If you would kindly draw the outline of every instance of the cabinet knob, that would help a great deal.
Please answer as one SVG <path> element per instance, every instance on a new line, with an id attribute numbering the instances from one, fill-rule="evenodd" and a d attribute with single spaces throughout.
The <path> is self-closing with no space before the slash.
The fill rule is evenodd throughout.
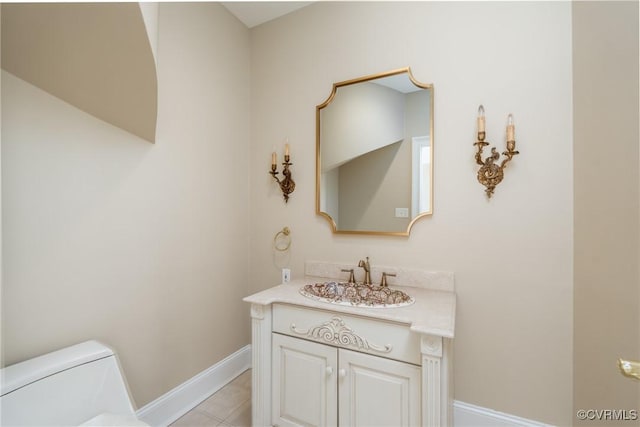
<path id="1" fill-rule="evenodd" d="M 346 370 L 344 369 L 340 369 L 338 373 L 341 378 L 342 378 L 346 377 L 347 373 L 346 375 Z"/>
<path id="2" fill-rule="evenodd" d="M 333 373 L 333 368 L 331 366 L 327 366 L 326 369 L 326 374 L 327 376 L 331 376 Z"/>

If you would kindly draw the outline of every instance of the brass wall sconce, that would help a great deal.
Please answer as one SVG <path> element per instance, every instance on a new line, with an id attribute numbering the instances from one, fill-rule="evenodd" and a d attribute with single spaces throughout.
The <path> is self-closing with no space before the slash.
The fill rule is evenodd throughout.
<path id="1" fill-rule="evenodd" d="M 291 176 L 291 172 L 289 168 L 292 164 L 290 161 L 289 144 L 285 144 L 285 149 L 284 162 L 282 163 L 283 167 L 283 172 L 284 177 L 282 181 L 277 177 L 278 173 L 277 168 L 277 155 L 275 151 L 272 154 L 272 162 L 271 169 L 270 173 L 279 185 L 281 189 L 285 203 L 288 203 L 289 195 L 294 191 L 295 187 L 295 183 Z"/>
<path id="2" fill-rule="evenodd" d="M 478 109 L 477 128 L 478 126 L 478 141 L 473 144 L 477 146 L 477 152 L 475 156 L 476 163 L 481 166 L 477 174 L 477 178 L 480 183 L 486 187 L 485 192 L 488 198 L 492 196 L 496 186 L 504 179 L 504 170 L 508 162 L 512 160 L 512 157 L 520 153 L 515 150 L 514 126 L 512 113 L 508 115 L 507 134 L 507 150 L 501 154 L 507 157 L 499 164 L 501 165 L 496 164 L 500 156 L 495 147 L 491 147 L 491 155 L 487 157 L 483 162 L 482 158 L 483 148 L 490 144 L 484 140 L 486 136 L 485 129 L 485 115 L 483 106 L 481 104 Z"/>

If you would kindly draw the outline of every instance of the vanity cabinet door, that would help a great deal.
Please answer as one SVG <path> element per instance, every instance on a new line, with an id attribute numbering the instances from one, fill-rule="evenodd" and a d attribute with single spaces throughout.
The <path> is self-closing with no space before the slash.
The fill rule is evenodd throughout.
<path id="1" fill-rule="evenodd" d="M 339 425 L 356 427 L 391 426 L 395 427 L 420 425 L 421 415 L 421 370 L 418 366 L 347 350 L 339 349 L 339 356 Z"/>
<path id="2" fill-rule="evenodd" d="M 338 372 L 337 352 L 335 348 L 321 344 L 273 333 L 272 338 L 272 421 L 275 426 L 337 426 L 337 393 L 336 380 Z"/>

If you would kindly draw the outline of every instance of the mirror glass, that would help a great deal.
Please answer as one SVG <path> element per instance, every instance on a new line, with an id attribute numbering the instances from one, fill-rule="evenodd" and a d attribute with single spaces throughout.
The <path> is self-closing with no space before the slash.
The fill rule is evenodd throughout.
<path id="1" fill-rule="evenodd" d="M 328 99 L 316 107 L 317 165 L 316 212 L 329 220 L 334 232 L 341 233 L 408 235 L 414 222 L 419 218 L 432 213 L 433 150 L 433 85 L 416 82 L 408 68 L 388 72 L 336 83 Z"/>

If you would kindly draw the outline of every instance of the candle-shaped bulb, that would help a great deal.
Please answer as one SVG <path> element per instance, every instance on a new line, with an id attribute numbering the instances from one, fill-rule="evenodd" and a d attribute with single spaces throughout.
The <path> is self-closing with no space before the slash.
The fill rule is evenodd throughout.
<path id="1" fill-rule="evenodd" d="M 483 132 L 485 132 L 485 113 L 484 108 L 481 104 L 478 109 L 477 128 L 478 133 Z"/>
<path id="2" fill-rule="evenodd" d="M 273 151 L 272 154 L 272 166 L 274 169 L 277 165 L 277 155 L 275 151 Z"/>
<path id="3" fill-rule="evenodd" d="M 289 156 L 290 154 L 289 150 L 290 150 L 288 142 L 286 145 L 285 143 L 285 156 Z"/>
<path id="4" fill-rule="evenodd" d="M 508 117 L 507 130 L 507 141 L 515 141 L 515 136 L 514 138 L 515 130 L 515 129 L 513 121 L 513 115 L 509 113 Z"/>

